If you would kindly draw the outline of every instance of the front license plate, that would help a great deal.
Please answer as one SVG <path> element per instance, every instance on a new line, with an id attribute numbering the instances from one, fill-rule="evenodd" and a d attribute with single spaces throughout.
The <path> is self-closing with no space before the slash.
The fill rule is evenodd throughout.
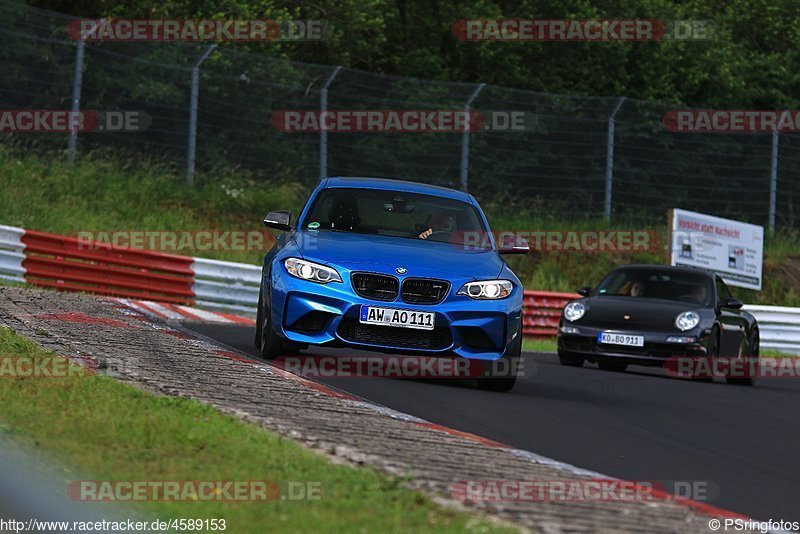
<path id="1" fill-rule="evenodd" d="M 407 328 L 430 330 L 434 329 L 435 313 L 371 306 L 361 305 L 359 323 L 370 324 Z"/>
<path id="2" fill-rule="evenodd" d="M 643 347 L 644 343 L 644 337 L 639 335 L 634 335 L 619 333 L 613 333 L 603 332 L 598 334 L 598 343 L 621 345 L 639 347 Z"/>

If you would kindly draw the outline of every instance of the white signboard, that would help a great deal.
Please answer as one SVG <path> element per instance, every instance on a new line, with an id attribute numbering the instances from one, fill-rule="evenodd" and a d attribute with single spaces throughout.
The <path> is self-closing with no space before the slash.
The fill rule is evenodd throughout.
<path id="1" fill-rule="evenodd" d="M 689 211 L 674 209 L 669 211 L 670 251 L 670 266 L 696 266 L 706 268 L 719 274 L 728 285 L 758 290 L 762 288 L 762 275 L 764 232 L 764 227 Z"/>

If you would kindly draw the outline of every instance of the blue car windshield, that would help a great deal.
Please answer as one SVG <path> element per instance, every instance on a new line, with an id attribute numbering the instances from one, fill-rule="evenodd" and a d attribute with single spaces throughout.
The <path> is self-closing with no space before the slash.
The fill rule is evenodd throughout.
<path id="1" fill-rule="evenodd" d="M 713 304 L 714 292 L 713 282 L 709 277 L 700 274 L 663 270 L 627 269 L 618 269 L 609 274 L 600 284 L 593 294 L 597 295 L 643 297 L 678 301 L 709 306 Z"/>
<path id="2" fill-rule="evenodd" d="M 350 232 L 450 243 L 484 243 L 485 248 L 492 248 L 485 241 L 486 229 L 478 210 L 469 203 L 453 199 L 423 194 L 385 190 L 354 188 L 326 188 L 319 193 L 301 226 L 305 229 Z"/>

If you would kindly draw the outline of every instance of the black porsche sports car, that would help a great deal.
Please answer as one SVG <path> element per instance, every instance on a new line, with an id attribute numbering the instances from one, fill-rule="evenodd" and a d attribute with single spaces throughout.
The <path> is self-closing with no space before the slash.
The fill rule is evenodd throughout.
<path id="1" fill-rule="evenodd" d="M 759 352 L 759 336 L 757 320 L 749 313 L 740 309 L 743 303 L 735 298 L 720 276 L 704 269 L 650 265 L 629 265 L 612 270 L 596 288 L 584 287 L 577 291 L 584 297 L 568 303 L 562 311 L 558 332 L 558 354 L 561 365 L 580 366 L 586 361 L 596 362 L 601 369 L 612 371 L 624 371 L 628 364 L 661 366 L 672 357 L 757 357 Z M 728 382 L 752 385 L 753 378 L 728 377 Z"/>

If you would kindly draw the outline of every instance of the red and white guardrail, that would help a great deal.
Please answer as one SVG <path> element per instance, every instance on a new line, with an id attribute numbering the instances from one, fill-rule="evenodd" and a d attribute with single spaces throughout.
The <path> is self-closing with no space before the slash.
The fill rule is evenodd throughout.
<path id="1" fill-rule="evenodd" d="M 261 269 L 257 266 L 112 246 L 106 243 L 80 241 L 76 238 L 7 226 L 0 226 L 0 279 L 68 291 L 81 291 L 113 297 L 117 297 L 246 313 L 254 312 L 257 301 Z"/>
<path id="2" fill-rule="evenodd" d="M 171 318 L 196 316 L 199 320 L 210 320 L 203 310 L 215 310 L 253 315 L 256 309 L 261 273 L 260 266 L 118 247 L 105 243 L 80 241 L 75 238 L 0 225 L 0 279 L 69 291 L 81 291 L 125 299 L 130 303 L 150 308 L 151 312 Z M 762 347 L 800 354 L 800 308 L 747 305 L 746 309 L 756 316 L 760 324 Z M 528 337 L 553 337 L 556 333 L 561 309 L 568 301 L 578 298 L 578 294 L 528 290 L 524 292 L 523 309 L 523 334 Z M 218 313 L 216 320 L 238 322 L 235 315 Z"/>

